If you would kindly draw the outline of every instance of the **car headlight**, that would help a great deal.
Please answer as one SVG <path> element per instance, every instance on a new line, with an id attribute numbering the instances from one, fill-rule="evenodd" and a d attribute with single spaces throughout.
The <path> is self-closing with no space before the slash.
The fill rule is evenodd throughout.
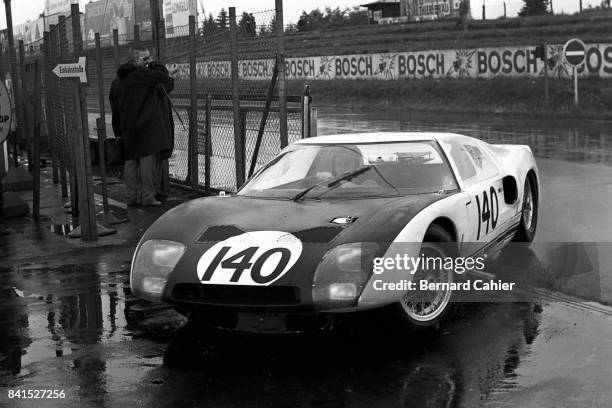
<path id="1" fill-rule="evenodd" d="M 360 294 L 372 271 L 372 264 L 380 249 L 377 243 L 363 242 L 361 243 L 352 243 L 340 245 L 329 250 L 323 257 L 318 265 L 314 275 L 312 294 L 315 307 L 319 309 L 346 307 L 355 305 Z"/>
<path id="2" fill-rule="evenodd" d="M 148 240 L 141 245 L 137 250 L 132 263 L 130 282 L 132 293 L 137 297 L 153 301 L 161 301 L 163 291 L 167 281 L 168 276 L 172 271 L 186 250 L 186 246 L 182 243 L 165 240 Z"/>

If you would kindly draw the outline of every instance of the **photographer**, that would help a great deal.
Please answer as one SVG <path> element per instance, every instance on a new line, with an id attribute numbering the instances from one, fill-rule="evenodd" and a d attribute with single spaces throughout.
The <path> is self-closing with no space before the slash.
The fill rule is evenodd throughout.
<path id="1" fill-rule="evenodd" d="M 109 97 L 112 111 L 112 125 L 115 136 L 123 138 L 125 153 L 124 178 L 128 205 L 160 206 L 161 202 L 156 199 L 158 180 L 158 158 L 172 150 L 168 119 L 169 112 L 160 101 L 160 86 L 170 90 L 173 86 L 173 80 L 163 65 L 153 62 L 149 51 L 145 48 L 132 48 L 127 62 L 119 67 L 116 77 L 112 84 Z"/>

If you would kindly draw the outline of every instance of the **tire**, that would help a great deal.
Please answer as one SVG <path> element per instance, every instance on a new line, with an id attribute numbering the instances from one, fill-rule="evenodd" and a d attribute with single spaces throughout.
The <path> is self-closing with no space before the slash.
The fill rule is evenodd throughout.
<path id="1" fill-rule="evenodd" d="M 454 312 L 455 308 L 454 298 L 455 294 L 451 290 L 427 291 L 412 290 L 406 293 L 402 299 L 396 304 L 396 309 L 399 315 L 399 319 L 403 328 L 414 330 L 437 330 L 444 326 Z M 430 257 L 437 257 L 444 258 L 457 256 L 456 250 L 453 250 L 449 244 L 454 241 L 447 231 L 437 225 L 433 225 L 427 230 L 420 254 Z M 452 269 L 445 270 L 444 269 L 435 271 L 419 270 L 414 274 L 413 281 L 417 282 L 424 278 L 429 281 L 444 282 L 453 282 L 457 276 Z"/>
<path id="2" fill-rule="evenodd" d="M 525 181 L 521 214 L 518 230 L 513 241 L 522 242 L 532 242 L 535 237 L 537 227 L 538 215 L 538 199 L 535 186 L 528 176 Z"/>

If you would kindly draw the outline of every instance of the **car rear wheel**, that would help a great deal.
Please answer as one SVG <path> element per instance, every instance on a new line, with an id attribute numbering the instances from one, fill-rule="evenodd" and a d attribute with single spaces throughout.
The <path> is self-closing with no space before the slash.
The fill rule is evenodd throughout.
<path id="1" fill-rule="evenodd" d="M 443 288 L 432 290 L 419 290 L 420 282 L 425 280 L 429 283 L 454 283 L 455 275 L 452 268 L 435 267 L 419 268 L 413 276 L 413 280 L 416 284 L 416 288 L 407 292 L 397 305 L 401 320 L 405 326 L 414 329 L 439 329 L 442 325 L 451 315 L 454 308 L 453 300 L 454 296 L 453 291 L 448 288 Z M 432 225 L 428 230 L 421 248 L 421 256 L 427 259 L 444 258 L 456 256 L 449 243 L 453 241 L 448 232 L 437 225 Z"/>
<path id="2" fill-rule="evenodd" d="M 531 242 L 535 238 L 538 216 L 538 206 L 537 197 L 534 185 L 528 176 L 525 181 L 523 199 L 523 203 L 521 213 L 521 217 L 517 233 L 515 237 L 515 241 L 522 242 Z"/>

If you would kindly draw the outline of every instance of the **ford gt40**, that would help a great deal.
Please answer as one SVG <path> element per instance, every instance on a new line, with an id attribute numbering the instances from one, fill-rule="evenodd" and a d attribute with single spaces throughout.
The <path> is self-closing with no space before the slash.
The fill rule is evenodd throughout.
<path id="1" fill-rule="evenodd" d="M 512 240 L 528 242 L 534 239 L 538 219 L 539 181 L 537 166 L 529 146 L 491 144 L 463 135 L 444 133 L 369 133 L 314 137 L 291 144 L 255 173 L 235 194 L 191 200 L 165 213 L 142 235 L 131 264 L 131 291 L 138 298 L 171 304 L 190 318 L 217 327 L 256 332 L 293 332 L 331 327 L 340 315 L 375 308 L 392 309 L 399 325 L 427 328 L 437 327 L 452 308 L 454 291 L 441 284 L 430 290 L 410 290 L 409 282 L 419 279 L 439 283 L 459 281 L 460 277 L 451 267 L 401 268 L 394 261 L 427 257 L 440 258 L 474 256 L 500 247 Z"/>

